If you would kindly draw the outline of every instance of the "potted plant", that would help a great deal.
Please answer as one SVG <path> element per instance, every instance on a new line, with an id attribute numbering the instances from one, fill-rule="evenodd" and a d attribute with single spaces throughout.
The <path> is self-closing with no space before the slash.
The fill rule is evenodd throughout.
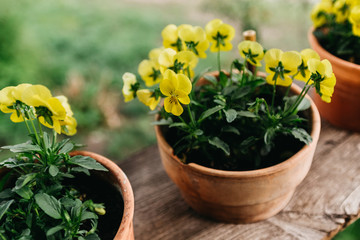
<path id="1" fill-rule="evenodd" d="M 204 29 L 188 25 L 168 25 L 162 32 L 164 48 L 155 49 L 150 52 L 149 59 L 142 61 L 139 65 L 138 71 L 146 86 L 131 73 L 125 73 L 123 91 L 126 102 L 136 97 L 153 111 L 157 108 L 155 127 L 161 159 L 166 172 L 178 187 L 186 202 L 194 209 L 200 213 L 221 221 L 241 223 L 258 221 L 270 217 L 278 212 L 288 203 L 296 188 L 306 175 L 310 167 L 320 132 L 320 119 L 316 106 L 306 94 L 313 87 L 325 101 L 330 101 L 335 83 L 335 78 L 328 60 L 321 61 L 317 53 L 308 48 L 299 53 L 295 51 L 284 52 L 279 49 L 264 50 L 260 44 L 254 41 L 242 41 L 238 46 L 239 52 L 243 60 L 235 59 L 227 72 L 222 69 L 220 63 L 221 52 L 233 49 L 231 41 L 235 34 L 233 27 L 216 19 L 209 22 Z M 217 54 L 218 72 L 196 75 L 193 69 L 200 58 L 204 58 L 210 44 L 210 51 Z M 266 73 L 256 73 L 264 58 Z M 304 81 L 303 89 L 292 83 L 295 78 Z M 247 65 L 252 65 L 254 72 L 249 71 Z"/>
<path id="2" fill-rule="evenodd" d="M 327 1 L 323 0 L 313 8 L 311 15 L 314 27 L 309 32 L 308 37 L 311 47 L 324 59 L 328 59 L 332 64 L 334 73 L 337 79 L 336 90 L 332 98 L 331 103 L 322 102 L 316 94 L 314 97 L 315 102 L 319 109 L 320 114 L 332 124 L 339 127 L 351 130 L 360 131 L 360 107 L 359 109 L 360 101 L 359 97 L 360 93 L 360 2 L 355 0 L 343 0 Z"/>
<path id="3" fill-rule="evenodd" d="M 132 222 L 134 207 L 134 201 L 131 186 L 126 176 L 116 164 L 102 156 L 87 151 L 72 151 L 79 146 L 67 139 L 57 140 L 58 134 L 75 135 L 77 124 L 66 97 L 62 96 L 54 97 L 46 87 L 41 85 L 21 84 L 15 87 L 6 87 L 0 91 L 0 110 L 5 113 L 11 113 L 10 120 L 16 123 L 24 121 L 29 137 L 29 141 L 12 146 L 5 146 L 1 148 L 14 152 L 14 156 L 0 162 L 1 171 L 0 192 L 0 239 L 125 239 L 133 239 L 133 229 Z M 52 131 L 45 131 L 44 126 Z"/>

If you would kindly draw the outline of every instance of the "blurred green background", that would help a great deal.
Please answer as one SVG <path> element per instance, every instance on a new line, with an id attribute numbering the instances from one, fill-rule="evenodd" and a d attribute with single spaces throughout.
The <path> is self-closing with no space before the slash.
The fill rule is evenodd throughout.
<path id="1" fill-rule="evenodd" d="M 280 48 L 284 50 L 301 50 L 308 47 L 307 33 L 311 25 L 309 14 L 315 1 L 309 0 L 214 0 L 210 1 L 172 0 L 59 0 L 15 0 L 1 0 L 0 5 L 0 88 L 25 82 L 43 84 L 49 87 L 55 95 L 67 95 L 79 124 L 78 133 L 72 140 L 87 145 L 86 149 L 102 154 L 118 162 L 130 156 L 135 152 L 156 142 L 153 128 L 150 124 L 153 118 L 148 112 L 148 108 L 136 101 L 125 104 L 121 95 L 122 81 L 121 77 L 124 72 L 137 72 L 137 67 L 141 60 L 145 58 L 150 50 L 162 45 L 161 30 L 168 24 L 173 23 L 177 25 L 185 23 L 204 27 L 206 23 L 214 18 L 221 18 L 224 22 L 232 24 L 237 31 L 236 38 L 233 42 L 235 47 L 241 39 L 241 32 L 248 29 L 256 29 L 258 41 L 266 48 Z M 26 139 L 24 127 L 20 124 L 14 124 L 9 121 L 9 116 L 3 114 L 0 118 L 0 145 L 16 144 Z M 216 55 L 209 54 L 206 60 L 201 60 L 196 70 L 199 73 L 211 66 L 215 70 Z M 229 53 L 223 54 L 223 67 L 239 54 L 236 47 Z M 335 239 L 358 239 L 351 238 L 351 232 Z M 0 157 L 4 158 L 7 153 L 1 152 Z M 354 228 L 359 229 L 359 220 Z"/>
<path id="2" fill-rule="evenodd" d="M 152 48 L 162 46 L 161 31 L 168 23 L 180 24 L 185 23 L 202 26 L 214 18 L 220 18 L 236 27 L 237 38 L 234 42 L 234 47 L 241 39 L 241 32 L 245 29 L 254 29 L 258 31 L 258 38 L 266 48 L 277 47 L 287 50 L 291 49 L 298 50 L 308 46 L 306 35 L 310 25 L 309 15 L 311 4 L 305 1 L 273 0 L 212 1 L 148 0 L 104 0 L 100 1 L 90 0 L 35 0 L 2 0 L 0 4 L 0 88 L 26 82 L 43 84 L 49 87 L 55 95 L 67 95 L 79 124 L 78 133 L 73 140 L 86 144 L 89 150 L 103 154 L 116 161 L 120 161 L 138 150 L 155 143 L 154 131 L 150 123 L 154 116 L 149 116 L 147 107 L 135 101 L 125 105 L 121 95 L 122 82 L 121 75 L 127 71 L 136 73 L 138 64 L 144 59 Z M 23 125 L 11 123 L 4 113 L 0 119 L 0 145 L 15 144 L 25 139 Z M 199 72 L 216 63 L 216 56 L 210 53 L 208 59 L 201 61 L 196 70 Z M 223 55 L 224 64 L 229 63 L 233 57 L 239 57 L 236 48 L 231 52 Z"/>

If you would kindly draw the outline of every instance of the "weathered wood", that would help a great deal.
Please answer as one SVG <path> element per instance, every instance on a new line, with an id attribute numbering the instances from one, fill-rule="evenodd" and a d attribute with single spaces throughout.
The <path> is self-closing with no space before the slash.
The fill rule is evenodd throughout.
<path id="1" fill-rule="evenodd" d="M 120 165 L 130 179 L 135 195 L 135 212 L 134 221 L 135 239 L 140 240 L 155 239 L 174 240 L 188 239 L 193 240 L 202 239 L 206 240 L 223 239 L 271 239 L 294 240 L 307 239 L 311 240 L 322 239 L 328 239 L 350 221 L 358 217 L 360 206 L 360 134 L 337 129 L 324 122 L 320 138 L 311 169 L 308 175 L 298 188 L 289 204 L 277 215 L 265 221 L 251 224 L 228 224 L 216 222 L 200 216 L 186 205 L 176 187 L 167 176 L 162 167 L 160 157 L 156 146 L 148 148 L 131 157 Z"/>

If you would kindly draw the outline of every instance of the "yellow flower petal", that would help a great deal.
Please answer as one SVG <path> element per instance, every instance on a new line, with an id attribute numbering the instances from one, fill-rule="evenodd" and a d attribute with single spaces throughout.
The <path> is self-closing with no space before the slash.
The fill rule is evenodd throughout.
<path id="1" fill-rule="evenodd" d="M 184 69 L 185 69 L 189 66 L 191 68 L 195 68 L 198 62 L 198 59 L 194 53 L 190 51 L 180 51 L 180 52 L 176 54 L 175 59 L 179 60 L 177 61 L 184 64 Z"/>
<path id="2" fill-rule="evenodd" d="M 15 87 L 14 87 L 10 86 L 12 87 L 7 87 L 3 88 L 0 92 L 0 105 L 8 106 L 12 106 L 15 102 L 16 100 L 13 95 L 12 92 L 14 91 Z"/>
<path id="3" fill-rule="evenodd" d="M 138 99 L 147 106 L 149 106 L 151 110 L 154 110 L 160 101 L 160 99 L 159 97 L 157 101 L 154 96 L 153 98 L 152 95 L 154 93 L 147 89 L 140 89 L 142 90 L 138 90 L 137 93 Z"/>
<path id="4" fill-rule="evenodd" d="M 298 68 L 301 64 L 302 63 L 301 56 L 298 52 L 294 51 L 288 51 L 290 52 L 285 52 L 281 55 L 280 59 L 283 64 L 285 70 L 290 71 L 288 74 L 291 75 L 295 74 L 297 72 Z"/>
<path id="5" fill-rule="evenodd" d="M 38 107 L 41 106 L 46 106 L 47 102 L 48 99 L 52 97 L 50 90 L 46 87 L 42 85 L 33 85 L 23 88 L 17 88 L 14 92 L 14 96 L 16 96 L 17 97 L 21 95 L 20 100 L 21 98 L 21 101 L 30 106 Z"/>
<path id="6" fill-rule="evenodd" d="M 163 76 L 163 79 L 160 84 L 160 91 L 166 96 L 171 96 L 178 86 L 178 80 L 175 72 L 171 70 L 167 69 L 169 70 L 166 70 Z"/>
<path id="7" fill-rule="evenodd" d="M 124 96 L 124 101 L 127 102 L 131 101 L 134 97 L 134 93 L 131 89 L 131 85 L 135 84 L 137 81 L 136 82 L 136 77 L 134 74 L 127 72 L 125 73 L 124 73 L 122 77 L 124 84 L 122 90 L 122 92 Z"/>
<path id="8" fill-rule="evenodd" d="M 16 111 L 13 111 L 13 112 L 10 117 L 10 120 L 15 123 L 23 122 L 24 120 L 25 119 L 21 116 L 22 115 L 18 116 Z"/>
<path id="9" fill-rule="evenodd" d="M 211 43 L 210 51 L 214 52 L 221 51 L 228 51 L 232 49 L 232 47 L 231 40 L 234 38 L 235 32 L 234 28 L 230 25 L 224 23 L 219 19 L 214 19 L 207 24 L 205 28 L 205 33 L 206 31 L 207 38 Z M 220 34 L 222 36 L 222 40 L 220 44 L 218 44 L 217 39 L 217 38 Z"/>
<path id="10" fill-rule="evenodd" d="M 246 58 L 249 63 L 256 66 L 261 66 L 261 65 L 260 61 L 263 59 L 264 55 L 263 48 L 258 42 L 245 40 L 239 43 L 238 48 L 240 54 L 244 59 Z M 250 54 L 251 51 L 251 56 Z"/>
<path id="11" fill-rule="evenodd" d="M 173 45 L 177 43 L 178 37 L 178 31 L 177 26 L 173 24 L 169 24 L 163 29 L 161 33 L 163 40 L 163 46 L 166 48 L 171 48 L 177 51 L 177 47 Z"/>
<path id="12" fill-rule="evenodd" d="M 190 94 L 190 93 L 192 89 L 192 84 L 190 80 L 186 75 L 182 74 L 178 74 L 177 76 L 178 80 L 178 85 L 177 90 L 179 90 L 183 91 L 186 95 Z"/>
<path id="13" fill-rule="evenodd" d="M 183 112 L 183 109 L 181 105 L 178 100 L 174 97 L 167 97 L 166 99 L 165 97 L 164 103 L 165 111 L 171 113 L 176 116 L 180 116 Z"/>
<path id="14" fill-rule="evenodd" d="M 281 55 L 283 54 L 283 51 L 279 49 L 271 49 L 267 51 L 266 52 L 264 56 L 264 60 L 268 68 L 269 67 L 277 67 L 279 63 Z"/>
<path id="15" fill-rule="evenodd" d="M 300 53 L 302 60 L 305 66 L 307 66 L 307 61 L 313 58 L 316 59 L 320 60 L 320 57 L 317 52 L 313 51 L 315 50 L 309 48 L 302 50 Z"/>

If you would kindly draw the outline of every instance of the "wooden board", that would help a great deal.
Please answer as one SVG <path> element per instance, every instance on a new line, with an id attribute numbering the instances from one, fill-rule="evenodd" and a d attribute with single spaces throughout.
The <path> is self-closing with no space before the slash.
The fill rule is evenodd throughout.
<path id="1" fill-rule="evenodd" d="M 153 146 L 136 154 L 119 165 L 127 175 L 133 187 L 135 198 L 135 210 L 134 223 L 135 239 L 140 240 L 193 240 L 202 239 L 206 240 L 257 239 L 306 240 L 329 239 L 346 225 L 358 217 L 360 206 L 360 134 L 337 129 L 324 122 L 311 170 L 304 181 L 299 185 L 290 203 L 277 215 L 267 220 L 251 224 L 225 224 L 206 219 L 195 212 L 184 202 L 177 188 L 168 177 L 163 169 L 157 147 Z"/>

